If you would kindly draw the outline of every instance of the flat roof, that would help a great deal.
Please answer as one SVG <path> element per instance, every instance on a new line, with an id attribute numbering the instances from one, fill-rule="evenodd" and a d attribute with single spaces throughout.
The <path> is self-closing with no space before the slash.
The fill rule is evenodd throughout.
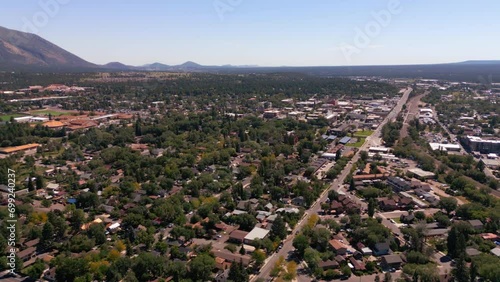
<path id="1" fill-rule="evenodd" d="M 415 168 L 411 169 L 408 169 L 408 171 L 421 177 L 431 177 L 436 175 L 432 172 L 426 171 L 419 168 Z"/>
<path id="2" fill-rule="evenodd" d="M 40 146 L 40 144 L 36 143 L 33 143 L 29 144 L 10 147 L 0 148 L 0 153 L 2 153 L 6 154 L 20 151 L 25 150 L 36 148 Z"/>
<path id="3" fill-rule="evenodd" d="M 245 237 L 244 239 L 247 240 L 263 239 L 267 236 L 270 231 L 269 230 L 258 227 L 254 227 Z"/>

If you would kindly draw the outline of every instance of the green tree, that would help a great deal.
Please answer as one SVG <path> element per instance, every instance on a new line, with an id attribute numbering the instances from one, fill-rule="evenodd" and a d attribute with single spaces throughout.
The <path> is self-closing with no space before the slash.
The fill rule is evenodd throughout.
<path id="1" fill-rule="evenodd" d="M 442 198 L 439 203 L 439 207 L 447 212 L 448 215 L 457 208 L 457 202 L 456 198 L 452 197 L 445 197 L 447 198 Z"/>
<path id="2" fill-rule="evenodd" d="M 40 240 L 40 244 L 42 247 L 43 248 L 51 248 L 53 243 L 54 233 L 54 229 L 53 225 L 49 222 L 46 222 L 43 227 L 42 230 L 42 235 Z"/>
<path id="3" fill-rule="evenodd" d="M 370 198 L 368 202 L 368 213 L 369 217 L 371 217 L 372 218 L 375 212 L 376 202 L 374 198 Z"/>
<path id="4" fill-rule="evenodd" d="M 252 260 L 254 260 L 256 267 L 260 267 L 264 262 L 266 258 L 266 254 L 262 251 L 263 250 L 257 249 L 251 255 Z"/>
<path id="5" fill-rule="evenodd" d="M 246 251 L 243 245 L 242 245 L 239 251 L 239 252 L 241 255 L 245 255 L 246 253 Z"/>
<path id="6" fill-rule="evenodd" d="M 203 255 L 199 255 L 195 258 L 189 263 L 190 275 L 193 281 L 207 281 L 212 279 L 212 270 L 215 266 L 215 262 L 214 258 L 206 254 L 201 254 Z"/>
<path id="7" fill-rule="evenodd" d="M 281 240 L 285 239 L 287 235 L 287 231 L 285 223 L 282 217 L 280 216 L 278 216 L 274 222 L 271 228 L 271 236 L 274 238 L 278 238 Z"/>
<path id="8" fill-rule="evenodd" d="M 79 276 L 88 272 L 88 265 L 84 258 L 71 258 L 65 257 L 57 260 L 56 266 L 56 281 L 73 281 Z"/>
<path id="9" fill-rule="evenodd" d="M 304 254 L 304 252 L 309 246 L 309 238 L 302 234 L 298 234 L 294 239 L 293 241 L 293 245 L 297 251 L 300 258 L 303 258 Z"/>
<path id="10" fill-rule="evenodd" d="M 249 275 L 246 269 L 243 265 L 242 260 L 238 263 L 235 262 L 231 264 L 230 270 L 228 275 L 228 279 L 229 281 L 238 282 L 248 282 L 249 280 Z"/>

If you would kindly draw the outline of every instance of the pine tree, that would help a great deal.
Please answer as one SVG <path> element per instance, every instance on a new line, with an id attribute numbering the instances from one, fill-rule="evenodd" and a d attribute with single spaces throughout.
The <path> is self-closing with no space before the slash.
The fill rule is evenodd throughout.
<path id="1" fill-rule="evenodd" d="M 29 178 L 28 181 L 28 191 L 33 191 L 34 189 L 34 185 L 32 180 L 32 176 L 30 175 L 27 177 Z"/>
<path id="2" fill-rule="evenodd" d="M 243 245 L 242 245 L 239 251 L 239 252 L 241 255 L 245 255 L 246 253 L 246 251 Z"/>
<path id="3" fill-rule="evenodd" d="M 249 277 L 248 273 L 241 260 L 240 261 L 239 263 L 233 262 L 231 265 L 230 270 L 228 275 L 228 279 L 229 281 L 238 282 L 247 282 L 249 281 Z"/>
<path id="4" fill-rule="evenodd" d="M 373 217 L 374 213 L 375 213 L 375 209 L 376 203 L 374 199 L 373 198 L 369 198 L 371 199 L 368 202 L 368 213 L 369 217 Z"/>

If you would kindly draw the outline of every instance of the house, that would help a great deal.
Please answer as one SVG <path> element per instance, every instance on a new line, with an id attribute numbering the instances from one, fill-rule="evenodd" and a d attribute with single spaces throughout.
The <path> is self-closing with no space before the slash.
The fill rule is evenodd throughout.
<path id="1" fill-rule="evenodd" d="M 476 220 L 470 220 L 468 221 L 475 230 L 480 230 L 484 228 L 483 224 L 480 220 L 474 219 Z"/>
<path id="2" fill-rule="evenodd" d="M 258 239 L 261 240 L 265 238 L 266 238 L 270 231 L 259 227 L 254 227 L 244 238 L 244 242 L 248 244 L 251 244 L 254 240 Z"/>
<path id="3" fill-rule="evenodd" d="M 400 217 L 400 221 L 403 223 L 409 224 L 413 222 L 415 219 L 415 217 L 413 213 L 409 213 L 411 214 L 402 214 Z"/>
<path id="4" fill-rule="evenodd" d="M 298 206 L 305 206 L 305 201 L 304 197 L 300 196 L 292 199 L 292 204 Z"/>
<path id="5" fill-rule="evenodd" d="M 390 246 L 389 243 L 385 242 L 381 242 L 383 243 L 377 243 L 372 250 L 373 250 L 373 254 L 376 256 L 380 256 L 389 254 L 390 250 Z"/>
<path id="6" fill-rule="evenodd" d="M 386 269 L 392 269 L 390 268 L 398 269 L 400 268 L 403 261 L 400 256 L 401 255 L 392 254 L 394 255 L 386 255 L 382 257 L 381 262 L 381 266 Z"/>
<path id="7" fill-rule="evenodd" d="M 17 255 L 20 259 L 24 261 L 24 262 L 34 257 L 36 253 L 36 247 L 30 247 L 17 253 Z"/>
<path id="8" fill-rule="evenodd" d="M 322 270 L 335 269 L 339 268 L 339 263 L 337 261 L 333 260 L 328 260 L 326 261 L 322 261 L 319 263 L 318 264 L 319 268 L 324 269 Z"/>
<path id="9" fill-rule="evenodd" d="M 492 249 L 491 251 L 490 249 L 490 253 L 498 257 L 500 257 L 500 247 L 496 246 L 498 247 Z"/>
<path id="10" fill-rule="evenodd" d="M 380 198 L 379 201 L 379 206 L 381 210 L 386 211 L 390 211 L 398 209 L 398 206 L 395 200 L 394 199 L 384 198 Z"/>
<path id="11" fill-rule="evenodd" d="M 333 239 L 329 241 L 329 245 L 336 255 L 345 255 L 347 252 L 347 247 L 337 239 Z"/>
<path id="12" fill-rule="evenodd" d="M 356 260 L 354 257 L 349 257 L 349 261 L 352 266 L 353 269 L 357 271 L 362 271 L 366 270 L 366 268 L 365 264 L 361 261 Z"/>

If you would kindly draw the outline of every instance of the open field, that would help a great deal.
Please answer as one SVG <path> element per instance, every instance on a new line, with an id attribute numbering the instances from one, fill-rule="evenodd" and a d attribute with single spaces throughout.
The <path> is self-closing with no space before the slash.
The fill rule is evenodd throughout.
<path id="1" fill-rule="evenodd" d="M 358 131 L 354 133 L 354 137 L 367 137 L 371 135 L 374 131 L 369 130 L 366 130 L 362 131 Z"/>
<path id="2" fill-rule="evenodd" d="M 72 112 L 62 111 L 53 110 L 43 109 L 45 110 L 40 110 L 30 111 L 31 114 L 42 115 L 47 115 L 51 114 L 53 116 L 65 115 L 69 115 L 73 113 Z"/>
<path id="3" fill-rule="evenodd" d="M 21 117 L 26 115 L 18 114 L 10 114 L 8 115 L 0 115 L 0 120 L 3 121 L 8 121 L 12 118 L 11 117 L 17 118 L 15 117 Z"/>

